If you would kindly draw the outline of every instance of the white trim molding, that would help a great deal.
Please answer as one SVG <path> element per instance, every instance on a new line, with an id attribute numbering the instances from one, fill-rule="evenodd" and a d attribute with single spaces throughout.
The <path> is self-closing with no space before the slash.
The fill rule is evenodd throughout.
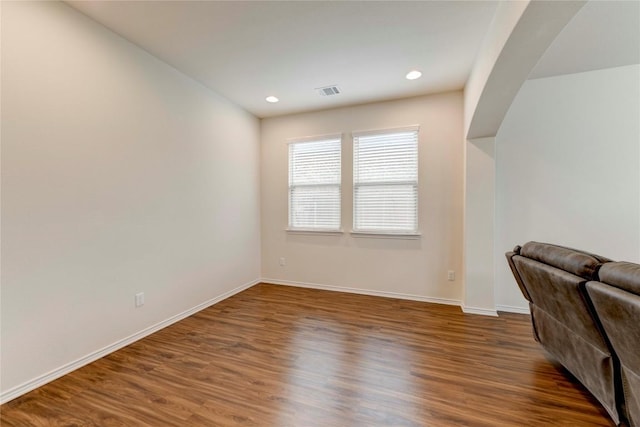
<path id="1" fill-rule="evenodd" d="M 530 311 L 529 307 L 512 306 L 508 305 L 497 305 L 496 308 L 497 311 L 509 312 L 510 313 L 525 314 L 529 315 Z"/>
<path id="2" fill-rule="evenodd" d="M 460 306 L 461 302 L 462 301 L 451 299 L 432 297 L 428 297 L 417 295 L 365 289 L 337 286 L 303 282 L 289 281 L 284 281 L 276 279 L 264 278 L 260 281 L 266 284 L 270 284 L 297 287 L 348 293 L 391 298 L 408 300 L 449 305 Z"/>
<path id="3" fill-rule="evenodd" d="M 7 390 L 0 394 L 0 405 L 5 403 L 61 377 L 133 343 L 164 328 L 173 324 L 255 285 L 261 282 L 257 279 L 248 283 L 244 284 L 224 293 L 217 297 L 213 298 L 146 328 L 129 336 L 62 366 L 17 386 Z"/>
<path id="4" fill-rule="evenodd" d="M 420 232 L 412 233 L 403 233 L 379 232 L 371 231 L 373 232 L 365 231 L 359 231 L 351 230 L 350 233 L 352 237 L 359 238 L 374 238 L 393 239 L 397 239 L 416 240 L 421 239 L 422 236 Z"/>
<path id="5" fill-rule="evenodd" d="M 419 132 L 420 126 L 419 124 L 405 126 L 389 128 L 378 129 L 364 130 L 360 130 L 352 131 L 351 134 L 352 138 L 363 136 L 382 134 L 386 134 L 406 132 Z"/>
<path id="6" fill-rule="evenodd" d="M 341 235 L 345 232 L 341 229 L 334 230 L 332 229 L 319 229 L 297 228 L 286 228 L 285 231 L 290 234 L 307 235 Z"/>
<path id="7" fill-rule="evenodd" d="M 287 144 L 293 144 L 303 142 L 311 142 L 328 140 L 333 139 L 338 139 L 342 141 L 343 133 L 328 133 L 330 134 L 314 135 L 306 136 L 289 138 L 286 140 Z"/>
<path id="8" fill-rule="evenodd" d="M 471 314 L 482 315 L 487 316 L 498 317 L 498 315 L 497 310 L 482 308 L 466 306 L 463 304 L 461 304 L 461 310 L 466 314 Z"/>

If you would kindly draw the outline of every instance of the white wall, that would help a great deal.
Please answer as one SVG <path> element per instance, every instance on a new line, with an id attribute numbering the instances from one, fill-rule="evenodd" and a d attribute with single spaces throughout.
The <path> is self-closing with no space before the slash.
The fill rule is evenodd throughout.
<path id="1" fill-rule="evenodd" d="M 518 244 L 533 240 L 550 242 L 594 252 L 618 260 L 640 262 L 640 78 L 640 65 L 629 66 L 527 81 L 515 99 L 496 137 L 496 279 L 497 305 L 527 307 L 504 259 L 504 253 Z"/>
<path id="2" fill-rule="evenodd" d="M 464 264 L 463 298 L 462 307 L 465 312 L 489 315 L 496 315 L 494 290 L 495 286 L 493 241 L 494 237 L 495 199 L 495 138 L 490 137 L 465 141 L 464 160 L 465 168 L 464 201 Z"/>
<path id="3" fill-rule="evenodd" d="M 2 3 L 2 224 L 1 389 L 5 397 L 34 385 L 60 368 L 182 312 L 260 278 L 259 184 L 259 120 L 62 3 Z M 134 293 L 144 291 L 147 304 L 134 309 Z"/>
<path id="4" fill-rule="evenodd" d="M 460 301 L 461 296 L 462 250 L 463 125 L 462 92 L 442 94 L 310 113 L 263 119 L 261 129 L 262 157 L 261 183 L 262 203 L 262 273 L 265 280 L 287 283 L 293 282 L 347 288 L 362 291 Z M 399 127 L 420 124 L 419 157 L 419 226 L 423 236 L 416 240 L 363 237 L 354 237 L 348 233 L 352 227 L 352 152 L 351 131 Z M 287 138 L 343 132 L 342 180 L 342 223 L 345 233 L 341 235 L 303 235 L 287 233 L 288 175 Z M 458 276 L 454 282 L 447 281 L 447 270 L 457 270 Z M 286 259 L 286 266 L 279 266 L 280 256 Z"/>

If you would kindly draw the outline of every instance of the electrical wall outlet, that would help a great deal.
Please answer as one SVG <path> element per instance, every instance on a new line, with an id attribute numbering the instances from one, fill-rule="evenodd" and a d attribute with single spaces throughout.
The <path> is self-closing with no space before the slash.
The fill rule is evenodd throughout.
<path id="1" fill-rule="evenodd" d="M 455 271 L 450 270 L 449 272 L 448 270 L 448 276 L 447 274 L 448 281 L 454 281 L 455 279 Z"/>
<path id="2" fill-rule="evenodd" d="M 140 307 L 144 305 L 145 301 L 145 299 L 144 292 L 140 292 L 135 295 L 135 305 L 136 307 Z"/>
<path id="3" fill-rule="evenodd" d="M 284 257 L 281 257 L 279 260 L 279 264 L 280 266 L 284 266 L 286 265 L 286 261 Z"/>

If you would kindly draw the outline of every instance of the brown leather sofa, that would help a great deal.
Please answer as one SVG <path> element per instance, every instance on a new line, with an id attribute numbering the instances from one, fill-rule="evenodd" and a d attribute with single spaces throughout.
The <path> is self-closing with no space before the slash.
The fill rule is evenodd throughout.
<path id="1" fill-rule="evenodd" d="M 588 281 L 598 281 L 598 272 L 609 259 L 574 249 L 544 243 L 530 242 L 505 254 L 515 278 L 524 296 L 529 302 L 535 339 L 559 362 L 583 384 L 603 406 L 616 424 L 620 423 L 619 409 L 622 399 L 620 388 L 618 361 L 611 347 L 588 295 L 585 286 Z M 639 348 L 636 340 L 635 349 Z"/>
<path id="2" fill-rule="evenodd" d="M 640 427 L 640 265 L 627 262 L 612 262 L 603 265 L 599 272 L 599 281 L 591 281 L 586 284 L 586 289 L 610 343 L 620 362 L 621 380 L 624 393 L 624 400 L 621 405 L 623 414 L 627 419 L 631 427 Z"/>

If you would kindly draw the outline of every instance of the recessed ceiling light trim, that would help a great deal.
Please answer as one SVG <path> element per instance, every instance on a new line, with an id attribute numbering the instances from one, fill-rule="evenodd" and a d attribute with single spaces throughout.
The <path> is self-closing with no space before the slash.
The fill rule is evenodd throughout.
<path id="1" fill-rule="evenodd" d="M 275 96 L 268 96 L 264 99 L 268 102 L 271 103 L 275 103 L 279 102 L 279 98 L 278 98 Z"/>
<path id="2" fill-rule="evenodd" d="M 412 70 L 406 74 L 406 79 L 410 80 L 414 80 L 419 78 L 423 75 L 422 74 L 420 71 L 416 70 Z"/>

